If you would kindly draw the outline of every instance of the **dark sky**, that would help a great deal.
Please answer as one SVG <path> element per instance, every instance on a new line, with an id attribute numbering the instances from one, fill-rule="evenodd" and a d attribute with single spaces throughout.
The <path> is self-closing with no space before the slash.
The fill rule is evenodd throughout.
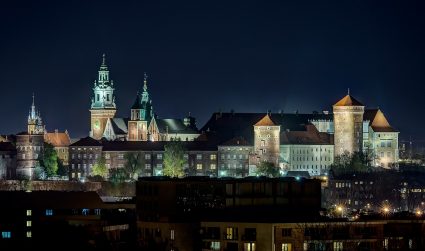
<path id="1" fill-rule="evenodd" d="M 3 1 L 0 7 L 0 114 L 1 120 L 0 133 L 15 133 L 25 130 L 32 92 L 36 93 L 36 102 L 48 129 L 68 129 L 73 137 L 88 135 L 91 90 L 102 56 L 105 51 L 115 87 L 119 116 L 128 116 L 130 107 L 142 82 L 144 70 L 150 76 L 149 87 L 155 110 L 160 117 L 184 117 L 189 111 L 197 118 L 199 127 L 216 111 L 257 112 L 282 109 L 286 112 L 308 112 L 327 109 L 350 89 L 352 94 L 369 107 L 380 107 L 393 125 L 400 130 L 402 138 L 413 136 L 415 140 L 425 139 L 424 123 L 425 85 L 425 1 L 299 1 L 278 1 L 274 3 L 243 1 L 80 1 Z"/>

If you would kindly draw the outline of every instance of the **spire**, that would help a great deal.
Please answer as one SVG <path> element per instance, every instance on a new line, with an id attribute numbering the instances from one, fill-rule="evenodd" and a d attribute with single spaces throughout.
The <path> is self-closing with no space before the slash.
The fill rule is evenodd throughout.
<path id="1" fill-rule="evenodd" d="M 35 105 L 35 101 L 34 103 L 35 97 L 34 93 L 33 91 L 32 98 L 32 105 L 34 108 Z"/>
<path id="2" fill-rule="evenodd" d="M 347 93 L 347 95 L 350 95 L 350 88 L 348 88 Z"/>
<path id="3" fill-rule="evenodd" d="M 102 66 L 106 66 L 106 55 L 107 54 L 103 53 L 102 58 Z"/>
<path id="4" fill-rule="evenodd" d="M 147 79 L 148 77 L 145 71 L 144 74 L 144 83 L 143 90 L 146 91 L 147 89 Z"/>

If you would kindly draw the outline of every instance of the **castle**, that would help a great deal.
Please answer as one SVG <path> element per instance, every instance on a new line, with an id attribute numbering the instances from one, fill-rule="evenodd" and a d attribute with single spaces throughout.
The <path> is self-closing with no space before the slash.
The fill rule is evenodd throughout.
<path id="1" fill-rule="evenodd" d="M 148 79 L 145 73 L 142 87 L 137 93 L 128 118 L 116 118 L 115 86 L 110 77 L 105 55 L 103 55 L 97 79 L 94 83 L 90 109 L 90 135 L 71 144 L 68 133 L 46 133 L 40 114 L 35 107 L 34 96 L 28 119 L 27 132 L 16 134 L 16 168 L 10 168 L 11 161 L 0 173 L 5 177 L 18 176 L 32 176 L 45 142 L 52 143 L 64 164 L 69 164 L 69 179 L 83 178 L 91 175 L 93 166 L 101 156 L 105 158 L 107 169 L 122 168 L 126 165 L 125 154 L 132 153 L 140 156 L 144 168 L 140 171 L 139 176 L 151 176 L 162 175 L 165 146 L 170 140 L 181 140 L 186 150 L 184 167 L 186 175 L 246 177 L 255 174 L 256 167 L 262 162 L 270 162 L 283 174 L 315 176 L 327 175 L 330 167 L 338 156 L 362 152 L 369 155 L 372 165 L 387 168 L 398 168 L 398 131 L 393 128 L 381 110 L 368 108 L 349 93 L 334 104 L 331 112 L 303 114 L 297 113 L 255 113 L 215 112 L 203 127 L 197 128 L 195 118 L 190 115 L 182 119 L 162 119 L 156 115 L 148 89 Z M 10 149 L 5 145 L 5 153 L 10 154 Z"/>
<path id="2" fill-rule="evenodd" d="M 398 168 L 398 132 L 389 123 L 380 109 L 371 109 L 366 107 L 349 93 L 334 104 L 332 112 L 304 114 L 294 113 L 227 113 L 215 112 L 202 128 L 198 130 L 193 116 L 182 119 L 159 119 L 155 113 L 148 90 L 147 78 L 145 74 L 142 88 L 137 94 L 134 104 L 130 110 L 130 118 L 115 118 L 116 109 L 113 82 L 109 80 L 109 73 L 104 56 L 98 78 L 94 85 L 91 109 L 91 128 L 90 135 L 93 139 L 83 139 L 71 145 L 70 149 L 71 167 L 70 179 L 90 175 L 90 167 L 94 165 L 96 159 L 89 156 L 105 156 L 107 168 L 119 168 L 125 165 L 124 155 L 129 152 L 143 155 L 144 165 L 142 176 L 161 175 L 163 166 L 162 158 L 165 142 L 174 139 L 181 139 L 187 149 L 185 171 L 187 175 L 198 175 L 243 177 L 254 174 L 257 165 L 264 161 L 271 162 L 283 173 L 306 174 L 310 176 L 326 175 L 335 158 L 343 154 L 362 152 L 371 157 L 372 165 L 387 168 Z"/>

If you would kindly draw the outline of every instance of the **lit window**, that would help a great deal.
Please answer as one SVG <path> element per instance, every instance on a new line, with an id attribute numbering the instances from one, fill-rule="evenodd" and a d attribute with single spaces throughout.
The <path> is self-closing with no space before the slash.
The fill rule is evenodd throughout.
<path id="1" fill-rule="evenodd" d="M 197 160 L 202 160 L 202 154 L 197 154 L 196 157 Z"/>
<path id="2" fill-rule="evenodd" d="M 237 239 L 237 228 L 227 227 L 226 230 L 226 239 L 228 240 L 232 240 Z"/>
<path id="3" fill-rule="evenodd" d="M 255 251 L 255 243 L 249 242 L 251 243 L 244 243 L 244 249 L 242 250 L 247 251 Z"/>
<path id="4" fill-rule="evenodd" d="M 336 251 L 342 251 L 343 249 L 343 242 L 333 242 L 333 250 Z"/>
<path id="5" fill-rule="evenodd" d="M 110 154 L 108 153 L 105 154 L 105 159 L 110 159 Z"/>
<path id="6" fill-rule="evenodd" d="M 2 234 L 2 238 L 5 239 L 10 239 L 11 237 L 11 232 L 9 231 L 3 231 Z"/>
<path id="7" fill-rule="evenodd" d="M 292 244 L 290 243 L 282 243 L 282 251 L 292 251 Z"/>
<path id="8" fill-rule="evenodd" d="M 51 209 L 46 209 L 45 214 L 47 216 L 52 216 L 53 214 L 53 210 Z"/>
<path id="9" fill-rule="evenodd" d="M 196 166 L 197 168 L 197 170 L 202 170 L 202 164 L 198 163 Z"/>
<path id="10" fill-rule="evenodd" d="M 151 155 L 149 154 L 145 154 L 145 158 L 146 160 L 150 160 L 151 159 Z"/>
<path id="11" fill-rule="evenodd" d="M 215 251 L 220 250 L 220 242 L 218 241 L 212 241 L 211 244 L 210 249 Z"/>
<path id="12" fill-rule="evenodd" d="M 30 210 L 26 210 L 26 216 L 31 216 L 32 214 L 32 210 L 28 209 Z"/>
<path id="13" fill-rule="evenodd" d="M 27 239 L 28 238 L 32 238 L 32 232 L 31 231 L 27 231 L 26 234 Z"/>
<path id="14" fill-rule="evenodd" d="M 118 159 L 123 159 L 124 158 L 124 154 L 118 154 Z"/>
<path id="15" fill-rule="evenodd" d="M 210 156 L 210 160 L 216 160 L 216 155 L 215 154 L 211 154 Z"/>
<path id="16" fill-rule="evenodd" d="M 174 240 L 175 236 L 175 232 L 174 229 L 171 229 L 170 232 L 170 239 L 173 240 Z"/>
<path id="17" fill-rule="evenodd" d="M 162 154 L 157 154 L 157 158 L 158 160 L 162 160 L 162 156 L 163 158 Z"/>
<path id="18" fill-rule="evenodd" d="M 27 227 L 31 227 L 32 225 L 32 221 L 26 221 L 26 225 Z"/>
<path id="19" fill-rule="evenodd" d="M 151 169 L 151 164 L 145 164 L 145 169 Z"/>
<path id="20" fill-rule="evenodd" d="M 211 164 L 210 167 L 211 170 L 215 170 L 216 168 L 216 164 Z"/>

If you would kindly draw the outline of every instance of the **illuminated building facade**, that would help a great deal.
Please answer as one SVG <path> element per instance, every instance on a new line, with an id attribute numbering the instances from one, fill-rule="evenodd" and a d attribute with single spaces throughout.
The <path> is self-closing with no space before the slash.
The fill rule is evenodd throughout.
<path id="1" fill-rule="evenodd" d="M 341 155 L 345 153 L 351 154 L 362 151 L 363 131 L 363 123 L 364 105 L 358 101 L 348 93 L 347 95 L 335 104 L 333 105 L 334 123 L 335 133 L 334 131 L 335 156 Z"/>
<path id="2" fill-rule="evenodd" d="M 44 141 L 52 145 L 57 153 L 58 158 L 61 160 L 63 165 L 68 166 L 69 156 L 69 150 L 68 150 L 70 143 L 71 145 L 71 140 L 69 136 L 67 129 L 63 132 L 59 132 L 57 129 L 53 132 L 46 132 L 44 135 Z"/>
<path id="3" fill-rule="evenodd" d="M 263 161 L 270 162 L 278 166 L 279 160 L 279 156 L 280 148 L 279 150 L 280 140 L 280 125 L 273 122 L 268 113 L 263 118 L 254 125 L 254 151 L 256 155 L 254 159 L 258 161 L 257 163 Z"/>
<path id="4" fill-rule="evenodd" d="M 90 137 L 98 140 L 102 138 L 111 141 L 169 141 L 175 139 L 180 139 L 186 141 L 192 141 L 199 136 L 195 118 L 189 116 L 183 119 L 160 119 L 154 112 L 152 101 L 149 94 L 147 84 L 147 76 L 145 73 L 142 90 L 137 93 L 135 102 L 130 110 L 130 118 L 119 118 L 115 117 L 117 109 L 115 102 L 114 92 L 115 88 L 113 82 L 109 77 L 109 71 L 106 64 L 105 55 L 103 55 L 103 59 L 98 74 L 98 80 L 94 82 L 93 93 L 90 112 L 91 114 L 91 124 Z"/>
<path id="5" fill-rule="evenodd" d="M 106 62 L 105 54 L 104 53 L 102 63 L 98 72 L 98 80 L 94 82 L 93 92 L 93 96 L 91 100 L 91 107 L 90 111 L 91 115 L 91 125 L 90 136 L 96 139 L 102 138 L 106 126 L 107 120 L 114 117 L 116 112 L 116 108 L 114 92 L 114 86 L 113 81 L 109 79 L 109 71 Z"/>

